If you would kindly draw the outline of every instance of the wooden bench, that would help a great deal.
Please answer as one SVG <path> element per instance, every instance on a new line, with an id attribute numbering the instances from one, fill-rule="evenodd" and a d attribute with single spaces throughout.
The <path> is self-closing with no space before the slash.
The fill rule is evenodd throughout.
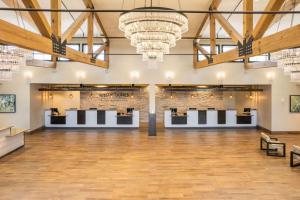
<path id="1" fill-rule="evenodd" d="M 295 167 L 300 166 L 300 147 L 295 145 L 292 148 L 292 150 L 290 154 L 290 165 L 291 167 Z"/>
<path id="2" fill-rule="evenodd" d="M 276 138 L 272 138 L 266 134 L 265 133 L 261 133 L 260 145 L 260 149 L 266 151 L 267 156 L 284 157 L 286 157 L 286 144 L 281 142 Z"/>

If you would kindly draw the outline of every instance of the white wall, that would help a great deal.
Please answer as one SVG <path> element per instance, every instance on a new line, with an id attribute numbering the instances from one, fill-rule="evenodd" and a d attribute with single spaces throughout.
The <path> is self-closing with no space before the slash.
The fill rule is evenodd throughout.
<path id="1" fill-rule="evenodd" d="M 300 114 L 289 114 L 288 96 L 291 94 L 300 94 L 300 87 L 288 82 L 289 78 L 282 73 L 280 69 L 273 68 L 271 69 L 266 69 L 245 70 L 243 64 L 239 63 L 226 63 L 202 69 L 193 69 L 192 56 L 165 56 L 165 60 L 156 70 L 148 69 L 147 63 L 142 62 L 141 56 L 119 56 L 110 56 L 110 69 L 106 70 L 80 63 L 68 62 L 61 62 L 55 70 L 49 69 L 26 67 L 25 68 L 33 71 L 33 76 L 32 83 L 81 83 L 76 77 L 76 71 L 85 71 L 87 76 L 83 83 L 98 84 L 104 83 L 108 84 L 115 83 L 130 83 L 134 82 L 130 78 L 130 72 L 135 70 L 140 72 L 140 80 L 134 83 L 159 84 L 177 83 L 184 84 L 220 84 L 216 77 L 217 72 L 222 71 L 226 73 L 226 77 L 222 84 L 272 84 L 272 99 L 269 101 L 272 102 L 272 123 L 266 126 L 275 131 L 300 131 L 299 123 L 300 121 Z M 15 120 L 6 119 L 8 115 L 1 115 L 0 118 L 6 118 L 2 123 L 13 122 L 17 124 L 29 126 L 29 121 L 23 121 L 22 116 L 26 115 L 29 110 L 29 88 L 25 83 L 24 77 L 19 80 L 17 78 L 13 81 L 0 86 L 0 93 L 7 92 L 12 93 L 16 91 L 19 105 L 18 106 L 19 112 L 15 115 Z M 111 40 L 111 53 L 135 53 L 135 49 L 130 46 L 128 40 Z M 177 48 L 172 49 L 171 53 L 193 53 L 191 40 L 183 40 L 178 42 Z M 175 72 L 175 78 L 170 83 L 165 77 L 165 72 L 169 70 Z M 273 71 L 276 75 L 275 79 L 272 83 L 265 77 L 269 71 Z M 20 100 L 22 100 L 22 108 L 20 108 Z M 280 100 L 285 99 L 284 103 Z M 262 113 L 263 116 L 268 113 Z"/>
<path id="2" fill-rule="evenodd" d="M 0 93 L 3 94 L 16 94 L 16 113 L 0 113 L 0 126 L 7 126 L 14 125 L 21 128 L 30 128 L 30 119 L 29 115 L 30 111 L 30 85 L 20 72 L 19 74 L 14 74 L 14 80 L 11 82 L 2 82 L 0 86 Z"/>
<path id="3" fill-rule="evenodd" d="M 32 130 L 38 129 L 44 125 L 44 110 L 45 106 L 43 96 L 41 92 L 37 90 L 42 86 L 38 85 L 30 85 L 30 112 L 29 116 L 30 120 L 30 127 L 26 127 L 26 128 L 30 128 Z"/>

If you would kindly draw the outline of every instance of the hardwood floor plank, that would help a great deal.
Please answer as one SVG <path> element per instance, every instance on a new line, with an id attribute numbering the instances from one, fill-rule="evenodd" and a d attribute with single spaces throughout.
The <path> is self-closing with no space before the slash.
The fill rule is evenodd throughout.
<path id="1" fill-rule="evenodd" d="M 300 200 L 299 184 L 300 168 L 290 169 L 289 164 L 289 157 L 285 158 L 267 157 L 264 152 L 259 150 L 259 132 L 255 130 L 210 130 L 206 131 L 192 130 L 160 130 L 157 137 L 148 137 L 146 132 L 142 130 L 47 130 L 26 136 L 26 147 L 0 160 L 0 199 L 88 199 L 93 200 L 100 199 L 137 200 L 135 199 L 164 200 L 224 199 L 243 200 L 255 199 L 270 200 L 282 199 Z M 287 143 L 287 150 L 291 149 L 291 145 L 300 143 L 300 135 L 294 134 L 281 134 L 276 136 L 282 141 Z"/>

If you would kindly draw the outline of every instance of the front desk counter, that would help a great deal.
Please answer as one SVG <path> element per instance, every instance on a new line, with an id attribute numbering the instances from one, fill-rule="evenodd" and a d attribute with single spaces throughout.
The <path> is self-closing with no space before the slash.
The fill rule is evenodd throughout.
<path id="1" fill-rule="evenodd" d="M 166 110 L 164 113 L 164 124 L 166 128 L 181 128 L 179 127 L 186 128 L 226 128 L 252 127 L 257 127 L 257 111 L 253 110 L 248 114 L 238 114 L 236 110 L 190 110 L 185 113 L 187 114 L 179 114 L 171 113 L 171 110 Z"/>
<path id="2" fill-rule="evenodd" d="M 120 114 L 115 110 L 66 110 L 65 115 L 59 116 L 51 116 L 51 110 L 45 110 L 45 127 L 68 128 L 138 128 L 140 125 L 139 115 L 139 111 L 134 111 L 129 114 Z"/>

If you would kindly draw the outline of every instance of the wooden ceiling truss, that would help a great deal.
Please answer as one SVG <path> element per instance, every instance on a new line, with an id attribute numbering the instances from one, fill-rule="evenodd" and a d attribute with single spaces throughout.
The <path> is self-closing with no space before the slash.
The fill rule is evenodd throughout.
<path id="1" fill-rule="evenodd" d="M 204 17 L 204 21 L 200 21 L 201 27 L 196 35 L 196 39 L 206 26 L 202 24 L 210 23 L 210 45 L 212 49 L 215 45 L 215 36 L 213 35 L 215 31 L 215 24 L 214 20 L 216 20 L 227 33 L 235 44 L 237 44 L 237 48 L 230 51 L 217 54 L 213 54 L 213 51 L 210 52 L 210 56 L 204 60 L 198 61 L 197 51 L 199 51 L 203 54 L 208 53 L 203 51 L 197 42 L 194 42 L 194 58 L 193 60 L 195 68 L 202 68 L 214 65 L 241 59 L 245 59 L 245 67 L 247 64 L 248 58 L 251 57 L 256 56 L 289 48 L 300 47 L 300 37 L 293 37 L 300 34 L 300 25 L 296 25 L 292 27 L 273 34 L 268 36 L 263 37 L 269 27 L 273 24 L 279 21 L 278 15 L 272 14 L 263 14 L 260 18 L 255 26 L 253 26 L 253 14 L 244 14 L 243 19 L 243 35 L 240 35 L 238 31 L 220 14 L 214 13 L 213 16 Z M 300 1 L 296 0 L 296 4 L 291 5 L 291 0 L 269 0 L 269 1 L 264 11 L 284 11 L 291 10 L 300 3 Z M 243 11 L 253 11 L 253 0 L 243 0 Z M 211 8 L 209 9 L 217 10 L 217 7 Z M 210 22 L 203 22 L 206 21 L 210 20 Z M 219 0 L 217 5 L 220 4 Z"/>
<path id="2" fill-rule="evenodd" d="M 51 23 L 48 22 L 44 13 L 40 11 L 36 12 L 29 12 L 25 15 L 26 16 L 25 20 L 35 25 L 40 34 L 32 32 L 3 20 L 0 20 L 0 42 L 5 44 L 18 46 L 19 47 L 52 55 L 52 61 L 56 62 L 58 57 L 66 58 L 75 61 L 103 68 L 109 68 L 109 42 L 107 38 L 105 46 L 93 52 L 93 46 L 94 20 L 99 27 L 101 22 L 101 32 L 107 37 L 102 24 L 98 15 L 93 13 L 82 13 L 64 33 L 61 32 L 61 12 L 51 12 Z M 67 47 L 67 44 L 85 21 L 88 20 L 88 48 L 89 50 L 88 54 Z M 40 7 L 38 0 L 21 0 L 26 9 L 27 8 L 39 9 Z M 51 9 L 61 9 L 61 0 L 51 0 Z M 88 8 L 93 9 L 92 1 L 83 0 L 85 4 Z M 96 57 L 104 51 L 105 59 L 100 60 Z M 1 0 L 8 5 L 12 6 L 7 0 Z M 31 18 L 29 20 L 28 14 Z"/>

